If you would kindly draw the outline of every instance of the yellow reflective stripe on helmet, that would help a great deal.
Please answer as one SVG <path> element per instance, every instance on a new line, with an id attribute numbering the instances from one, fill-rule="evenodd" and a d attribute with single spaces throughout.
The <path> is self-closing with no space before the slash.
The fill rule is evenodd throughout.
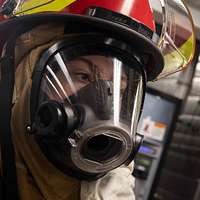
<path id="1" fill-rule="evenodd" d="M 182 46 L 175 50 L 175 49 L 170 53 L 164 55 L 164 59 L 165 65 L 163 70 L 156 79 L 157 80 L 161 78 L 165 77 L 178 71 L 180 71 L 186 67 L 187 67 L 193 58 L 195 49 L 195 34 L 192 34 L 188 39 Z"/>
<path id="2" fill-rule="evenodd" d="M 43 12 L 50 11 L 60 11 L 72 3 L 76 1 L 77 0 L 28 0 L 23 3 L 18 5 L 14 12 L 14 15 L 18 15 L 31 14 Z"/>
<path id="3" fill-rule="evenodd" d="M 185 57 L 188 62 L 190 62 L 190 61 L 193 57 L 195 49 L 195 44 L 194 37 L 195 39 L 194 34 L 192 34 L 186 42 L 179 48 L 182 53 Z"/>

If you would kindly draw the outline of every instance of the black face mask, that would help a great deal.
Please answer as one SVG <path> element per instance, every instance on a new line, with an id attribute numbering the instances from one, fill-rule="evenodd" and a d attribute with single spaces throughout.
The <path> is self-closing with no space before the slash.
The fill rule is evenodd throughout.
<path id="1" fill-rule="evenodd" d="M 30 107 L 31 115 L 31 125 L 27 130 L 34 133 L 36 139 L 42 151 L 51 163 L 65 173 L 81 179 L 87 179 L 97 178 L 115 168 L 132 161 L 136 152 L 139 141 L 136 132 L 136 128 L 144 96 L 143 93 L 145 85 L 145 75 L 138 55 L 134 54 L 127 45 L 120 41 L 100 35 L 99 38 L 95 33 L 95 37 L 87 36 L 87 40 L 81 35 L 67 38 L 52 45 L 49 49 L 45 50 L 36 64 L 32 83 Z"/>
<path id="2" fill-rule="evenodd" d="M 67 101 L 64 103 L 59 103 L 55 101 L 47 101 L 41 104 L 37 111 L 34 125 L 36 131 L 35 133 L 36 139 L 47 158 L 58 168 L 66 173 L 77 177 L 83 179 L 98 178 L 108 171 L 121 165 L 126 161 L 135 147 L 132 137 L 129 133 L 130 131 L 126 125 L 122 123 L 117 126 L 112 125 L 113 101 L 113 86 L 111 81 L 98 80 L 80 89 L 77 94 L 70 97 L 71 104 Z"/>

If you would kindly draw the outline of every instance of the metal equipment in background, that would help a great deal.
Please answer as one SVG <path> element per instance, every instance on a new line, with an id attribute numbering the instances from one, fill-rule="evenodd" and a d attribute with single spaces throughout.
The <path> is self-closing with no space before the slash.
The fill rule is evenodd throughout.
<path id="1" fill-rule="evenodd" d="M 144 139 L 143 143 L 140 148 L 135 160 L 135 168 L 133 174 L 136 178 L 136 186 L 135 188 L 136 200 L 148 200 L 152 199 L 152 195 L 155 189 L 163 163 L 164 162 L 167 150 L 172 137 L 174 127 L 179 111 L 181 100 L 179 99 L 161 92 L 154 89 L 148 88 L 145 98 L 144 106 L 138 127 L 138 132 L 144 135 Z"/>

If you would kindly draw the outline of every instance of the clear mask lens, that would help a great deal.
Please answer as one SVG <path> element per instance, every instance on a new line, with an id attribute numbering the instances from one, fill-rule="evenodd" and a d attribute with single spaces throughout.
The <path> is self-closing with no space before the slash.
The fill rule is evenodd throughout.
<path id="1" fill-rule="evenodd" d="M 70 99 L 72 95 L 74 100 L 77 96 L 77 102 L 80 97 L 79 91 L 93 82 L 97 82 L 96 89 L 99 90 L 97 95 L 103 95 L 101 96 L 95 97 L 93 91 L 88 90 L 87 98 L 91 100 L 94 99 L 94 103 L 91 103 L 91 109 L 99 113 L 102 111 L 103 107 L 98 106 L 106 106 L 108 99 L 103 98 L 109 98 L 109 94 L 110 96 L 109 103 L 112 108 L 112 112 L 109 120 L 112 120 L 113 124 L 117 126 L 123 121 L 122 114 L 126 120 L 125 124 L 131 129 L 131 120 L 135 111 L 134 104 L 135 100 L 137 102 L 139 97 L 139 102 L 140 104 L 142 92 L 140 95 L 142 85 L 141 74 L 134 69 L 128 66 L 116 57 L 107 56 L 99 55 L 92 55 L 82 56 L 69 61 L 65 60 L 61 54 L 57 53 L 51 61 L 47 64 L 43 79 L 42 80 L 41 88 L 39 98 L 39 103 L 40 103 L 47 99 L 54 100 L 58 101 L 63 103 L 67 101 L 69 104 L 73 104 Z M 103 89 L 100 84 L 101 80 L 106 81 L 113 83 L 107 87 L 107 91 L 99 91 Z M 96 101 L 101 100 L 101 103 Z M 104 101 L 103 105 L 100 104 Z M 87 104 L 85 99 L 85 104 Z M 134 132 L 133 130 L 130 132 Z"/>

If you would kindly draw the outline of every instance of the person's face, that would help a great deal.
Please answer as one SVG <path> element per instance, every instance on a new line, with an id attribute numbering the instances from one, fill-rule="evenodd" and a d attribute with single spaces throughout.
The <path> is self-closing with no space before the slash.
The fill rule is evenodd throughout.
<path id="1" fill-rule="evenodd" d="M 121 76 L 119 76 L 121 81 L 121 91 L 125 91 L 127 84 L 127 76 L 124 71 L 122 67 L 118 63 L 118 66 L 115 66 L 114 59 L 108 57 L 97 55 L 89 55 L 91 56 L 86 56 L 80 57 L 67 63 L 67 66 L 68 72 L 71 78 L 71 80 L 76 91 L 80 90 L 83 87 L 96 80 L 102 79 L 101 80 L 113 81 L 115 75 L 114 74 L 114 67 L 121 68 L 120 70 L 121 72 Z M 70 86 L 69 82 L 68 84 L 63 85 L 68 95 L 69 96 L 73 94 L 74 93 Z"/>

